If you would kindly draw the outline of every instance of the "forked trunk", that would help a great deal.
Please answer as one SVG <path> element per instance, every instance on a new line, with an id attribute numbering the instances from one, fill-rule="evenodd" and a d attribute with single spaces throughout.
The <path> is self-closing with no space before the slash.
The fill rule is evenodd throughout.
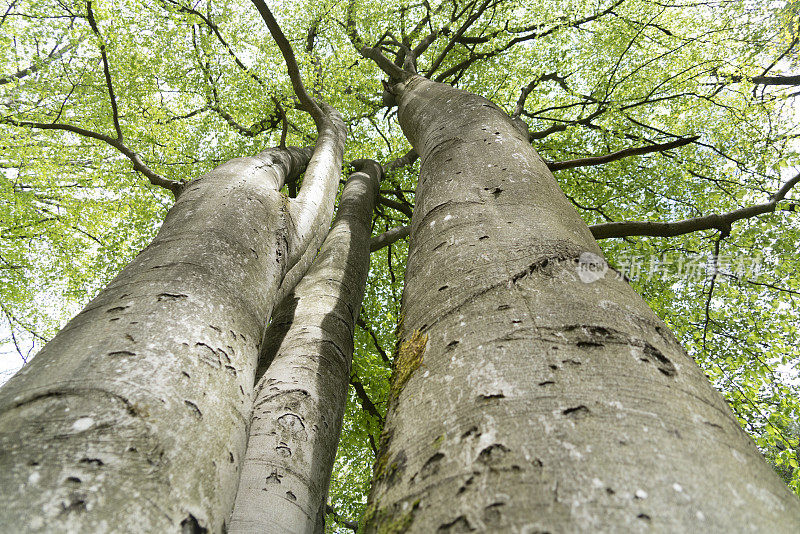
<path id="1" fill-rule="evenodd" d="M 302 253 L 301 230 L 313 244 L 309 220 L 297 215 L 316 209 L 318 231 L 326 229 L 330 221 L 344 141 L 342 122 L 334 119 L 328 132 L 323 132 L 310 164 L 310 149 L 272 149 L 253 157 L 234 159 L 188 185 L 166 217 L 157 237 L 28 364 L 0 390 L 0 485 L 3 489 L 0 526 L 23 532 L 219 532 L 232 505 L 245 443 L 259 343 L 284 275 Z M 290 201 L 278 192 L 286 178 L 300 173 L 309 162 L 305 203 Z"/>
<path id="2" fill-rule="evenodd" d="M 360 172 L 353 173 L 345 186 L 336 220 L 319 253 L 305 277 L 275 311 L 272 323 L 265 336 L 265 361 L 260 365 L 249 438 L 241 479 L 228 533 L 301 533 L 322 532 L 328 487 L 339 438 L 347 395 L 353 349 L 353 329 L 360 308 L 368 272 L 370 226 L 381 170 L 375 162 L 361 161 Z"/>

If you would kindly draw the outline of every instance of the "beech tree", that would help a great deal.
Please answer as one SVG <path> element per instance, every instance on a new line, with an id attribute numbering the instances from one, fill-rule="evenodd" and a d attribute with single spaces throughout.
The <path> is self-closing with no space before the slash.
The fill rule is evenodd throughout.
<path id="1" fill-rule="evenodd" d="M 589 4 L 568 1 L 314 2 L 268 5 L 162 0 L 156 3 L 10 2 L 0 22 L 5 47 L 2 84 L 3 182 L 0 289 L 8 339 L 22 361 L 47 344 L 0 392 L 4 524 L 40 529 L 247 531 L 257 520 L 290 531 L 317 530 L 340 410 L 346 415 L 326 508 L 328 531 L 511 531 L 725 528 L 796 532 L 799 523 L 797 462 L 796 319 L 797 167 L 797 3 L 612 1 Z M 316 251 L 327 236 L 341 164 L 365 158 L 382 182 L 372 224 L 370 273 L 360 315 L 360 285 L 323 265 L 356 265 L 366 254 L 366 239 L 340 207 L 360 253 Z M 311 404 L 275 396 L 269 374 L 299 381 Z M 343 308 L 315 309 L 315 291 L 337 287 Z M 255 375 L 262 376 L 263 414 L 249 423 Z M 248 512 L 262 497 L 273 500 L 260 518 Z M 308 362 L 330 365 L 316 384 Z M 349 400 L 342 406 L 342 373 L 350 373 Z M 92 298 L 88 305 L 54 337 L 64 321 Z M 356 351 L 351 366 L 346 345 L 352 337 Z M 270 329 L 258 360 L 262 334 L 271 316 Z"/>

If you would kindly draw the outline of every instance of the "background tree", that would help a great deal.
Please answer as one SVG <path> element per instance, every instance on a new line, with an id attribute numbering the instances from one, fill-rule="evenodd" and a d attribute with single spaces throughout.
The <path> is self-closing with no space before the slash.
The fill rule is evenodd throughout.
<path id="1" fill-rule="evenodd" d="M 548 162 L 573 162 L 555 173 L 562 188 L 590 224 L 637 220 L 668 223 L 769 203 L 759 216 L 728 223 L 711 219 L 680 237 L 631 237 L 601 241 L 605 253 L 668 324 L 722 392 L 743 425 L 797 491 L 797 395 L 791 370 L 797 359 L 796 276 L 797 219 L 790 182 L 797 164 L 797 3 L 612 1 L 593 3 L 542 0 L 519 6 L 512 2 L 356 2 L 298 3 L 279 9 L 280 24 L 300 54 L 299 63 L 308 81 L 343 114 L 350 138 L 345 161 L 367 156 L 384 163 L 405 155 L 409 147 L 382 95 L 382 72 L 356 48 L 378 48 L 402 66 L 405 48 L 427 44 L 415 67 L 425 75 L 484 96 L 529 124 L 531 141 Z M 156 3 L 129 2 L 94 5 L 97 32 L 93 31 L 84 3 L 12 2 L 3 11 L 0 29 L 8 53 L 3 56 L 3 173 L 0 292 L 10 340 L 24 358 L 103 285 L 151 238 L 170 201 L 170 193 L 149 185 L 158 176 L 177 181 L 199 175 L 222 161 L 279 144 L 284 128 L 287 144 L 306 144 L 315 133 L 311 121 L 298 110 L 282 60 L 252 6 L 227 1 L 193 4 L 167 1 Z M 331 495 L 337 514 L 353 519 L 360 515 L 388 394 L 387 379 L 406 254 L 406 242 L 398 241 L 375 252 L 356 345 L 351 394 Z M 416 167 L 399 166 L 384 181 L 373 235 L 409 224 Z M 115 138 L 117 116 L 127 152 L 103 139 L 44 125 L 57 122 Z M 116 93 L 117 111 L 111 106 L 103 55 Z M 353 44 L 352 19 L 361 43 Z M 152 171 L 149 176 L 130 154 Z"/>

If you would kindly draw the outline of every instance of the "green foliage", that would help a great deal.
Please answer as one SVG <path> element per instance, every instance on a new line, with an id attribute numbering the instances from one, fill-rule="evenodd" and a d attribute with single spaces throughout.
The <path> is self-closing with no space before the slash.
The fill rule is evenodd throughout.
<path id="1" fill-rule="evenodd" d="M 358 35 L 368 46 L 380 42 L 391 59 L 401 43 L 412 48 L 432 30 L 442 31 L 417 62 L 419 72 L 485 96 L 529 123 L 537 149 L 547 161 L 569 160 L 698 135 L 700 139 L 677 149 L 557 172 L 561 187 L 588 223 L 630 220 L 670 221 L 729 211 L 764 202 L 799 169 L 797 85 L 763 85 L 753 77 L 798 75 L 798 2 L 598 0 L 467 1 L 345 0 L 269 2 L 295 50 L 307 87 L 340 110 L 348 125 L 347 160 L 368 157 L 385 164 L 409 150 L 392 110 L 384 106 L 381 70 L 354 49 L 345 29 L 351 5 Z M 253 7 L 248 2 L 175 0 L 103 2 L 93 4 L 100 35 L 91 32 L 85 2 L 20 0 L 0 9 L 0 103 L 0 295 L 4 337 L 19 354 L 0 355 L 7 359 L 30 355 L 151 240 L 172 200 L 169 193 L 150 184 L 115 147 L 70 131 L 17 126 L 18 121 L 64 124 L 114 137 L 115 125 L 99 47 L 105 45 L 124 141 L 154 171 L 170 180 L 194 179 L 220 163 L 279 143 L 285 113 L 288 145 L 313 143 L 314 125 L 295 101 L 282 58 Z M 773 214 L 738 222 L 721 243 L 717 276 L 710 261 L 720 232 L 706 231 L 674 238 L 630 238 L 602 242 L 606 254 L 672 329 L 726 399 L 742 425 L 791 488 L 800 495 L 798 361 L 798 244 L 800 237 L 799 193 L 790 193 Z M 375 454 L 389 397 L 389 381 L 408 245 L 404 240 L 374 253 L 362 317 L 366 328 L 357 328 L 352 378 L 363 387 L 363 396 L 352 387 L 329 500 L 339 515 L 353 520 L 363 515 Z M 418 165 L 392 171 L 381 186 L 385 198 L 412 203 Z M 405 214 L 382 205 L 375 211 L 374 235 L 410 222 Z M 329 518 L 328 531 L 347 531 Z M 365 397 L 374 405 L 377 416 L 365 408 Z M 33 65 L 35 72 L 8 77 Z M 529 91 L 520 107 L 520 89 Z"/>

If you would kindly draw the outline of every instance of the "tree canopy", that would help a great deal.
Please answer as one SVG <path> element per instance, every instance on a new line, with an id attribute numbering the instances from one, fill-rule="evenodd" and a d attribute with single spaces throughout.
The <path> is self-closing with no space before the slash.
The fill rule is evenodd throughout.
<path id="1" fill-rule="evenodd" d="M 532 143 L 554 172 L 564 192 L 592 228 L 612 266 L 633 285 L 676 334 L 724 396 L 741 423 L 789 486 L 800 495 L 800 397 L 797 386 L 800 222 L 796 184 L 799 180 L 800 4 L 796 0 L 769 2 L 750 0 L 535 0 L 523 3 L 505 0 L 306 0 L 269 3 L 294 50 L 308 92 L 339 110 L 349 130 L 345 161 L 371 157 L 388 169 L 372 224 L 375 246 L 356 342 L 349 400 L 330 497 L 339 529 L 362 514 L 387 400 L 407 247 L 402 227 L 410 223 L 418 165 L 400 128 L 373 51 L 430 78 L 482 95 L 525 123 Z M 52 0 L 7 0 L 0 12 L 0 39 L 5 52 L 0 60 L 0 301 L 8 359 L 23 362 L 152 239 L 181 182 L 192 180 L 232 157 L 251 155 L 269 146 L 314 144 L 315 124 L 296 97 L 282 55 L 253 4 L 226 0 L 87 2 Z M 679 224 L 612 224 L 632 221 Z M 286 194 L 294 196 L 297 184 L 288 184 Z"/>

